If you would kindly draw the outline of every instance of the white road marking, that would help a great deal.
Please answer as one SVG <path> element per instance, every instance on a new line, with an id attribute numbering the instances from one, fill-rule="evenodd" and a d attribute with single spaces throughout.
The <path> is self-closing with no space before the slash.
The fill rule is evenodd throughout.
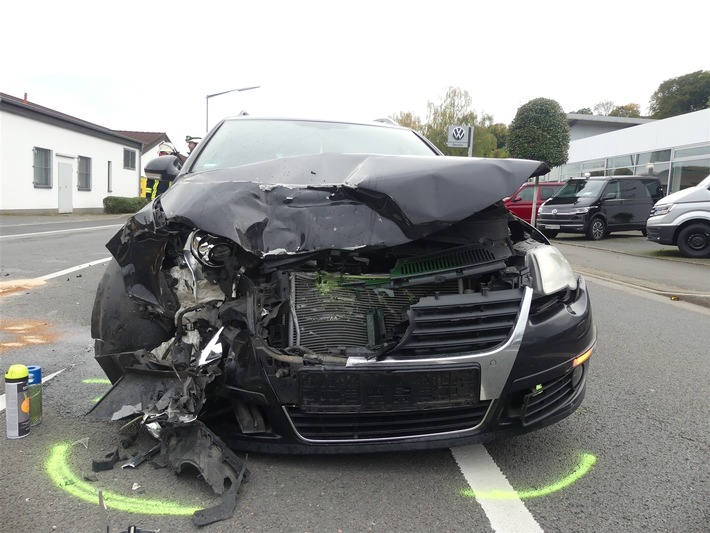
<path id="1" fill-rule="evenodd" d="M 476 494 L 491 493 L 491 491 L 499 491 L 509 494 L 515 491 L 483 445 L 472 445 L 450 449 L 470 487 Z M 495 499 L 477 498 L 478 502 L 485 512 L 493 530 L 497 533 L 544 533 L 542 529 L 520 499 L 516 498 Z"/>
<path id="2" fill-rule="evenodd" d="M 105 263 L 111 260 L 111 257 L 105 258 L 86 263 L 67 269 L 43 276 L 36 278 L 44 281 L 58 277 L 71 273 L 75 271 L 90 267 L 98 264 Z"/>
<path id="3" fill-rule="evenodd" d="M 45 377 L 43 377 L 42 382 L 43 385 L 48 381 L 55 377 L 67 369 L 62 369 L 58 371 Z M 0 397 L 0 413 L 1 413 L 5 410 L 6 406 L 6 396 L 7 395 L 3 394 Z"/>
<path id="4" fill-rule="evenodd" d="M 14 235 L 4 235 L 0 236 L 0 239 L 23 238 L 28 237 L 49 235 L 52 234 L 66 233 L 84 231 L 89 231 L 106 229 L 122 227 L 124 224 L 116 224 L 112 225 L 106 225 L 90 227 L 74 228 L 69 229 L 45 231 L 32 233 L 26 233 Z"/>

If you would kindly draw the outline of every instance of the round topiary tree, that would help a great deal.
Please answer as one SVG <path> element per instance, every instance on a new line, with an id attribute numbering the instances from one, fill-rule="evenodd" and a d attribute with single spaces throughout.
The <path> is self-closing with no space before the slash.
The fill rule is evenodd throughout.
<path id="1" fill-rule="evenodd" d="M 544 98 L 537 98 L 526 103 L 519 108 L 514 119 L 509 128 L 508 139 L 509 156 L 514 158 L 529 159 L 543 161 L 551 168 L 565 164 L 568 159 L 570 136 L 569 126 L 566 115 L 559 103 L 553 100 Z"/>

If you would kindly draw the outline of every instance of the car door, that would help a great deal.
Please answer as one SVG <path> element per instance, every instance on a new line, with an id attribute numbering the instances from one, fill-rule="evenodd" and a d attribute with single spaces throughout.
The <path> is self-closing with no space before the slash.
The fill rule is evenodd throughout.
<path id="1" fill-rule="evenodd" d="M 605 189 L 603 199 L 605 209 L 607 213 L 608 229 L 620 230 L 631 229 L 640 229 L 644 227 L 652 206 L 650 195 L 640 180 L 635 179 L 612 180 Z M 607 194 L 615 192 L 615 198 L 607 198 Z"/>
<path id="2" fill-rule="evenodd" d="M 625 201 L 622 197 L 621 191 L 622 187 L 619 179 L 609 180 L 602 192 L 600 200 L 601 206 L 601 212 L 606 220 L 607 226 L 607 230 L 618 229 L 628 223 L 631 215 L 626 210 Z"/>
<path id="3" fill-rule="evenodd" d="M 525 185 L 521 190 L 517 191 L 510 201 L 506 203 L 507 208 L 516 216 L 526 221 L 530 222 L 531 218 L 534 187 Z M 538 207 L 541 203 L 538 199 Z"/>

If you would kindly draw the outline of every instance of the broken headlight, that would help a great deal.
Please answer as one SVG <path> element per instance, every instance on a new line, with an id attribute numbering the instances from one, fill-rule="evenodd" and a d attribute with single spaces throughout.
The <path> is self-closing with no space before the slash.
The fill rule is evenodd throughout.
<path id="1" fill-rule="evenodd" d="M 560 251 L 553 246 L 540 246 L 531 250 L 526 254 L 525 259 L 526 265 L 529 269 L 533 280 L 533 287 L 536 294 L 550 295 L 563 290 L 574 290 L 577 286 L 577 279 L 573 272 L 569 263 Z"/>
<path id="2" fill-rule="evenodd" d="M 234 253 L 233 247 L 230 241 L 222 237 L 218 237 L 202 231 L 194 231 L 190 237 L 190 249 L 192 254 L 202 265 L 210 267 L 218 267 L 224 264 L 224 261 Z"/>

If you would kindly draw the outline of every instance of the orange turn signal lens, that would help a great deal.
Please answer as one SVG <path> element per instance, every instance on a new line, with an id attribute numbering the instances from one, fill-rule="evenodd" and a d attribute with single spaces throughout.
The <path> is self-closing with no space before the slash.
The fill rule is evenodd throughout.
<path id="1" fill-rule="evenodd" d="M 589 359 L 592 354 L 593 350 L 593 346 L 586 351 L 582 354 L 574 359 L 572 364 L 573 368 L 578 366 L 582 364 Z"/>

